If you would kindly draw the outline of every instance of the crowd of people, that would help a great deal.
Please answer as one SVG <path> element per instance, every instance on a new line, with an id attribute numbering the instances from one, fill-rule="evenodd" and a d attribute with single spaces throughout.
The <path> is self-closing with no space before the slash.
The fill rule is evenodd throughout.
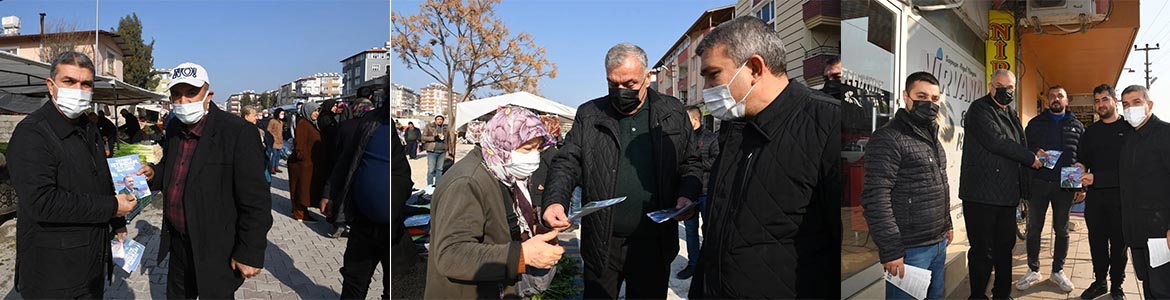
<path id="1" fill-rule="evenodd" d="M 368 99 L 347 112 L 332 101 L 303 103 L 295 112 L 274 111 L 268 121 L 257 107 L 245 107 L 239 116 L 224 111 L 211 101 L 215 95 L 206 69 L 195 63 L 182 63 L 173 69 L 168 86 L 171 109 L 168 115 L 139 118 L 126 109 L 120 112 L 125 123 L 119 128 L 102 112 L 92 113 L 95 65 L 85 54 L 68 51 L 53 58 L 46 84 L 51 100 L 21 121 L 14 131 L 8 149 L 10 172 L 18 197 L 16 288 L 25 299 L 103 298 L 106 278 L 114 276 L 110 241 L 126 241 L 127 216 L 138 204 L 137 193 L 128 189 L 115 192 L 107 161 L 119 143 L 144 143 L 161 145 L 163 155 L 158 163 L 144 163 L 135 175 L 143 175 L 161 198 L 163 213 L 157 261 L 167 259 L 166 298 L 232 298 L 244 281 L 259 274 L 264 266 L 268 232 L 273 224 L 271 174 L 281 171 L 278 163 L 287 152 L 293 219 L 304 220 L 308 206 L 316 206 L 337 229 L 334 238 L 349 230 L 342 268 L 342 299 L 364 299 L 377 265 L 389 269 L 390 159 L 401 153 L 391 154 L 389 108 L 376 108 Z M 388 271 L 383 296 L 388 298 Z M 291 151 L 284 150 L 283 143 L 292 143 Z M 286 130 L 285 116 L 293 126 Z"/>

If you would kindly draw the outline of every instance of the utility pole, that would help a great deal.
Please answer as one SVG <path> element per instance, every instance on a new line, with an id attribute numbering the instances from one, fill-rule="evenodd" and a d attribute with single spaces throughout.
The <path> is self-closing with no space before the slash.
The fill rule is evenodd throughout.
<path id="1" fill-rule="evenodd" d="M 1155 47 L 1151 48 L 1147 43 L 1144 48 L 1140 48 L 1136 45 L 1134 45 L 1134 51 L 1145 51 L 1145 71 L 1146 75 L 1145 78 L 1146 82 L 1145 87 L 1149 90 L 1151 83 L 1151 79 L 1150 74 L 1151 72 L 1150 67 L 1151 63 L 1149 61 L 1149 51 L 1154 50 L 1160 50 L 1160 45 L 1156 42 Z"/>

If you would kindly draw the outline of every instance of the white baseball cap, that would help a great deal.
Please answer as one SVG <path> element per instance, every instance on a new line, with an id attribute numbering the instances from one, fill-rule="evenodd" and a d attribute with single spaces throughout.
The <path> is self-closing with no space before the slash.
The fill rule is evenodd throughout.
<path id="1" fill-rule="evenodd" d="M 179 65 L 172 69 L 170 76 L 170 80 L 167 87 L 169 89 L 178 84 L 183 83 L 189 84 L 196 87 L 201 87 L 205 84 L 209 84 L 210 83 L 208 75 L 205 69 L 201 66 L 197 64 L 187 62 Z"/>

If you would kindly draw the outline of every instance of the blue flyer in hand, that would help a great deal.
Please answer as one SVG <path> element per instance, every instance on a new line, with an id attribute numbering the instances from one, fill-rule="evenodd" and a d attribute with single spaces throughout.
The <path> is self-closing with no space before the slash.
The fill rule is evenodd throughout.
<path id="1" fill-rule="evenodd" d="M 138 202 L 135 208 L 126 217 L 127 224 L 139 214 L 146 205 L 150 204 L 153 194 L 149 187 L 149 183 L 144 175 L 136 175 L 142 165 L 138 155 L 130 155 L 112 158 L 107 159 L 115 193 L 121 195 L 133 195 Z"/>
<path id="2" fill-rule="evenodd" d="M 703 201 L 695 201 L 684 207 L 679 209 L 672 208 L 664 209 L 648 213 L 646 215 L 651 218 L 654 222 L 658 223 L 662 223 L 688 210 L 701 203 Z"/>
<path id="3" fill-rule="evenodd" d="M 580 210 L 573 213 L 569 215 L 570 222 L 575 223 L 579 223 L 582 217 L 602 209 L 608 207 L 626 200 L 626 197 L 621 197 L 605 200 L 597 201 L 593 201 L 586 204 L 582 206 Z"/>
<path id="4" fill-rule="evenodd" d="M 1063 152 L 1056 150 L 1047 150 L 1043 156 L 1039 157 L 1039 158 L 1044 168 L 1053 169 L 1056 165 L 1056 164 Z"/>
<path id="5" fill-rule="evenodd" d="M 145 252 L 145 246 L 128 237 L 126 237 L 124 242 L 119 242 L 117 238 L 111 239 L 111 247 L 113 262 L 128 273 L 131 273 L 138 268 L 141 261 L 142 256 Z"/>
<path id="6" fill-rule="evenodd" d="M 1081 179 L 1083 174 L 1083 169 L 1080 167 L 1063 167 L 1061 170 L 1061 179 L 1060 184 L 1061 188 L 1083 188 Z"/>

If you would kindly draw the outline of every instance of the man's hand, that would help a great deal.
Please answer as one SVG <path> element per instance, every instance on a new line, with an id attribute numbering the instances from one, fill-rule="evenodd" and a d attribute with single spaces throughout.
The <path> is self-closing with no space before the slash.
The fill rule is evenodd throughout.
<path id="1" fill-rule="evenodd" d="M 1076 191 L 1074 194 L 1073 202 L 1074 204 L 1083 202 L 1085 200 L 1086 194 L 1084 191 Z"/>
<path id="2" fill-rule="evenodd" d="M 683 221 L 691 218 L 694 214 L 694 208 L 692 207 L 676 216 L 672 219 L 679 221 Z M 685 197 L 678 197 L 675 209 L 679 209 L 691 204 L 692 202 L 691 200 Z"/>
<path id="3" fill-rule="evenodd" d="M 116 217 L 123 217 L 127 215 L 134 209 L 137 204 L 136 198 L 132 195 L 124 194 L 115 195 L 117 203 Z"/>
<path id="4" fill-rule="evenodd" d="M 1170 247 L 1170 239 L 1167 239 L 1167 246 Z M 1170 230 L 1167 231 L 1167 236 L 1170 236 Z"/>
<path id="5" fill-rule="evenodd" d="M 1044 157 L 1046 154 L 1045 150 L 1041 148 L 1042 149 L 1038 149 L 1037 153 L 1036 151 L 1036 156 L 1039 157 Z"/>
<path id="6" fill-rule="evenodd" d="M 525 264 L 541 269 L 548 269 L 557 264 L 564 252 L 564 248 L 558 245 L 550 244 L 550 241 L 555 241 L 561 230 L 554 230 L 546 233 L 534 236 L 522 244 L 522 248 Z"/>
<path id="7" fill-rule="evenodd" d="M 904 258 L 900 258 L 883 264 L 885 269 L 889 274 L 897 276 L 900 278 L 904 278 L 905 272 L 904 262 Z"/>
<path id="8" fill-rule="evenodd" d="M 1093 184 L 1095 178 L 1093 174 L 1091 173 L 1084 173 L 1083 175 L 1082 173 L 1081 181 L 1084 186 L 1089 186 Z"/>
<path id="9" fill-rule="evenodd" d="M 556 231 L 561 231 L 571 226 L 571 224 L 566 214 L 564 206 L 558 203 L 554 203 L 545 208 L 543 216 L 545 223 Z"/>
<path id="10" fill-rule="evenodd" d="M 327 215 L 328 215 L 327 210 L 328 204 L 330 200 L 328 199 L 330 198 L 322 198 L 319 205 L 319 208 L 322 214 Z"/>
<path id="11" fill-rule="evenodd" d="M 242 263 L 237 262 L 235 259 L 231 259 L 231 265 L 232 269 L 239 272 L 243 278 L 247 279 L 255 276 L 259 274 L 261 270 L 260 268 L 256 268 Z"/>
<path id="12" fill-rule="evenodd" d="M 1038 169 L 1042 167 L 1043 166 L 1041 162 L 1038 157 L 1034 160 L 1034 161 L 1031 167 L 1031 168 L 1036 169 Z"/>
<path id="13" fill-rule="evenodd" d="M 947 245 L 951 245 L 953 241 L 954 233 L 953 229 L 947 232 Z"/>
<path id="14" fill-rule="evenodd" d="M 122 227 L 116 230 L 115 231 L 115 232 L 120 243 L 124 243 L 125 241 L 125 237 L 127 233 L 126 227 Z"/>
<path id="15" fill-rule="evenodd" d="M 144 175 L 147 179 L 148 180 L 153 180 L 155 173 L 152 167 L 148 165 L 142 165 L 142 166 L 135 175 Z"/>

